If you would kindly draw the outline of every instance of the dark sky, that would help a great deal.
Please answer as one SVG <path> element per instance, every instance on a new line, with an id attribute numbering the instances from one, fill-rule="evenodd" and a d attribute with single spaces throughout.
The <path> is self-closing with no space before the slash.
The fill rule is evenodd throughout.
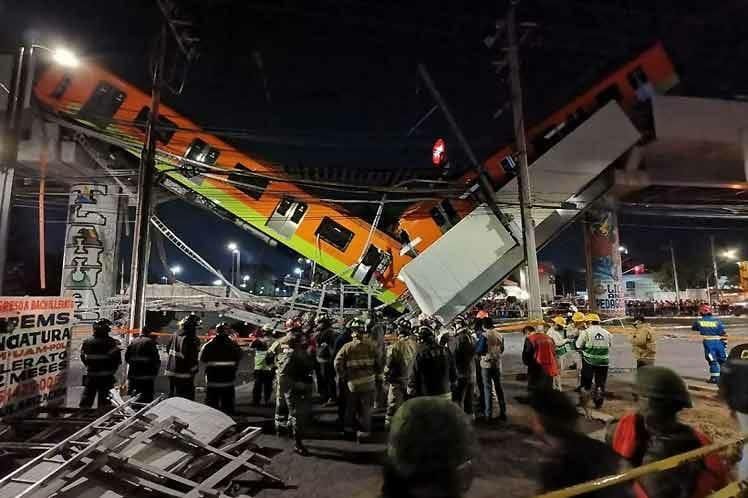
<path id="1" fill-rule="evenodd" d="M 233 141 L 239 148 L 270 161 L 287 164 L 329 165 L 354 168 L 428 168 L 430 146 L 435 136 L 450 136 L 445 121 L 436 113 L 409 138 L 406 131 L 433 105 L 417 80 L 416 63 L 425 62 L 480 157 L 485 157 L 511 140 L 511 113 L 492 118 L 508 97 L 507 86 L 492 70 L 498 51 L 484 47 L 482 40 L 505 9 L 503 2 L 389 2 L 326 0 L 315 1 L 177 1 L 196 22 L 200 38 L 200 57 L 189 72 L 182 95 L 164 94 L 165 101 L 206 128 L 240 129 L 254 138 Z M 537 24 L 521 52 L 527 121 L 535 123 L 614 68 L 657 40 L 663 40 L 683 80 L 679 94 L 724 97 L 748 94 L 748 71 L 740 61 L 748 60 L 748 40 L 744 35 L 745 3 L 737 0 L 704 1 L 568 0 L 525 0 L 521 5 L 519 19 Z M 33 33 L 47 46 L 64 42 L 145 89 L 148 83 L 148 62 L 161 17 L 152 0 L 45 0 L 0 0 L 0 48 L 14 48 L 23 37 Z M 294 263 L 287 251 L 262 251 L 262 243 L 207 214 L 177 201 L 159 208 L 159 214 L 212 263 L 228 265 L 225 242 L 234 238 L 247 248 L 246 260 L 260 257 L 280 270 Z M 704 239 L 710 232 L 663 228 L 677 225 L 694 227 L 688 220 L 622 217 L 622 239 L 646 264 L 655 265 L 663 259 L 659 247 L 672 238 L 681 246 Z M 576 225 L 562 234 L 540 255 L 562 267 L 581 267 L 581 228 Z M 722 221 L 697 224 L 720 229 L 713 232 L 727 245 L 739 244 L 745 236 L 745 223 Z M 49 240 L 60 240 L 61 223 L 48 226 Z M 201 280 L 207 276 L 191 268 L 189 276 Z"/>

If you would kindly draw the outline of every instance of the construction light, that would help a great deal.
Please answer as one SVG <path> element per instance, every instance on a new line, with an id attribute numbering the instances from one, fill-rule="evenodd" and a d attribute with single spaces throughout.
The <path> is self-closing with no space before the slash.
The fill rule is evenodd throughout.
<path id="1" fill-rule="evenodd" d="M 238 246 L 236 243 L 232 242 L 231 242 L 227 245 L 227 249 L 230 251 L 234 252 L 238 251 Z"/>
<path id="2" fill-rule="evenodd" d="M 727 249 L 729 250 L 725 250 L 722 254 L 722 257 L 729 260 L 735 260 L 738 258 L 737 249 Z"/>

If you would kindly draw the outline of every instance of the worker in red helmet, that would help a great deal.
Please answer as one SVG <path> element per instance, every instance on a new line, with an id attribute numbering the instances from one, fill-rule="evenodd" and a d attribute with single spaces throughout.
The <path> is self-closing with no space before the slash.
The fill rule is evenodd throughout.
<path id="1" fill-rule="evenodd" d="M 700 308 L 701 318 L 695 321 L 692 326 L 692 330 L 699 332 L 703 340 L 703 346 L 706 360 L 709 366 L 710 376 L 708 383 L 718 384 L 720 376 L 721 366 L 726 360 L 726 348 L 727 344 L 725 327 L 722 321 L 712 315 L 712 308 L 706 304 L 702 304 Z"/>

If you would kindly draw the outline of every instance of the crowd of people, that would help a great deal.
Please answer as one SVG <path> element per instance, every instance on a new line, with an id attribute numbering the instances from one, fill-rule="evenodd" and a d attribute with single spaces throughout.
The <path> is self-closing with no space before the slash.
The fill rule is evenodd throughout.
<path id="1" fill-rule="evenodd" d="M 701 300 L 693 299 L 680 300 L 680 308 L 677 301 L 667 300 L 626 300 L 626 313 L 630 316 L 697 316 L 700 308 L 705 303 Z M 728 302 L 724 300 L 712 303 L 711 306 L 716 313 L 720 315 L 727 315 L 733 313 L 733 306 Z"/>
<path id="2" fill-rule="evenodd" d="M 502 362 L 504 338 L 484 309 L 479 308 L 474 315 L 457 317 L 447 328 L 428 318 L 387 322 L 366 317 L 350 319 L 339 332 L 327 314 L 289 319 L 281 335 L 267 324 L 244 340 L 244 349 L 232 338 L 230 326 L 222 322 L 204 345 L 196 333 L 202 321 L 195 315 L 188 315 L 168 343 L 165 370 L 171 395 L 195 400 L 195 379 L 202 365 L 206 378 L 205 403 L 229 414 L 235 413 L 235 387 L 239 363 L 249 351 L 255 372 L 251 403 L 258 405 L 275 403 L 274 423 L 277 433 L 291 435 L 296 453 L 309 455 L 305 443 L 313 398 L 327 406 L 337 406 L 341 436 L 366 444 L 372 435 L 372 411 L 382 408 L 389 437 L 388 456 L 384 471 L 383 496 L 462 496 L 472 480 L 470 466 L 476 450 L 475 425 L 504 423 L 507 419 L 507 405 L 502 386 Z M 707 437 L 677 419 L 680 411 L 691 406 L 690 395 L 681 378 L 671 370 L 655 366 L 655 336 L 642 315 L 636 318 L 636 329 L 631 339 L 638 370 L 635 390 L 639 400 L 635 410 L 610 427 L 606 444 L 592 440 L 577 430 L 577 407 L 592 401 L 597 408 L 603 405 L 612 345 L 611 334 L 602 327 L 599 315 L 576 312 L 570 317 L 556 316 L 548 323 L 526 323 L 522 359 L 527 367 L 527 396 L 519 398 L 533 409 L 529 425 L 549 452 L 539 480 L 543 491 L 564 487 L 709 444 Z M 743 379 L 748 377 L 748 344 L 735 349 L 727 359 L 723 325 L 706 305 L 692 327 L 703 336 L 705 354 L 715 383 L 724 372 L 721 388 L 743 425 L 748 425 L 748 410 Z M 719 457 L 709 456 L 695 463 L 594 494 L 598 496 L 703 496 L 727 482 L 727 467 Z M 80 407 L 106 406 L 122 360 L 119 343 L 109 335 L 112 323 L 104 319 L 93 324 L 93 335 L 82 344 L 81 359 L 87 369 Z M 153 400 L 161 362 L 157 342 L 147 327 L 126 348 L 128 392 L 146 402 Z M 562 389 L 564 371 L 579 370 L 576 403 Z M 748 474 L 745 458 L 740 473 Z M 500 411 L 494 414 L 494 398 Z"/>

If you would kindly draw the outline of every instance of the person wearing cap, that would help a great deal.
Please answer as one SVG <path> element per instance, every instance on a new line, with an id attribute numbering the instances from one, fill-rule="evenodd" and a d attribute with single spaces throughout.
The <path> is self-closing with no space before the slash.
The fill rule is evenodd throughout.
<path id="1" fill-rule="evenodd" d="M 409 397 L 426 396 L 435 396 L 452 401 L 451 386 L 456 379 L 456 373 L 453 359 L 448 348 L 442 346 L 437 343 L 433 329 L 426 325 L 420 325 L 416 331 L 419 347 L 414 359 L 411 375 L 408 381 L 407 393 Z"/>
<path id="2" fill-rule="evenodd" d="M 405 400 L 408 380 L 411 371 L 417 348 L 416 338 L 412 334 L 412 325 L 407 319 L 401 319 L 396 323 L 397 331 L 397 339 L 388 349 L 384 369 L 384 380 L 388 384 L 387 405 L 385 416 L 385 427 L 389 428 L 392 419 L 399 408 Z"/>
<path id="3" fill-rule="evenodd" d="M 748 433 L 748 343 L 744 343 L 734 347 L 730 352 L 726 361 L 722 367 L 719 385 L 719 393 L 721 398 L 727 402 L 728 406 L 735 414 L 742 431 Z M 748 444 L 743 444 L 742 458 L 739 463 L 738 470 L 738 476 L 740 480 L 748 480 Z"/>
<path id="4" fill-rule="evenodd" d="M 181 331 L 172 337 L 167 349 L 169 356 L 167 362 L 165 373 L 170 382 L 170 396 L 182 397 L 191 400 L 195 400 L 195 386 L 194 379 L 199 369 L 199 361 L 200 341 L 197 337 L 196 332 L 201 320 L 196 314 L 190 314 L 180 323 Z"/>
<path id="5" fill-rule="evenodd" d="M 618 422 L 610 426 L 606 438 L 616 452 L 636 467 L 708 445 L 712 442 L 702 433 L 678 420 L 678 414 L 684 409 L 692 407 L 692 401 L 686 385 L 680 376 L 666 367 L 647 366 L 637 370 L 636 379 L 637 408 L 635 412 L 624 415 Z M 646 475 L 640 478 L 639 483 L 648 497 L 679 497 L 702 498 L 723 487 L 729 482 L 729 470 L 720 454 L 713 453 L 697 461 L 688 462 L 672 469 Z"/>
<path id="6" fill-rule="evenodd" d="M 473 461 L 478 455 L 478 445 L 475 431 L 469 419 L 456 404 L 443 398 L 433 397 L 420 397 L 405 402 L 396 413 L 391 424 L 383 471 L 382 498 L 432 497 L 437 498 L 461 498 L 470 490 L 474 475 Z"/>
<path id="7" fill-rule="evenodd" d="M 582 356 L 582 364 L 581 381 L 583 404 L 591 396 L 596 408 L 600 408 L 603 404 L 606 383 L 608 374 L 610 350 L 612 346 L 612 335 L 600 325 L 601 320 L 597 314 L 592 313 L 584 317 L 589 326 L 581 332 L 576 342 L 576 346 Z"/>
<path id="8" fill-rule="evenodd" d="M 620 473 L 628 467 L 627 462 L 606 444 L 589 437 L 578 429 L 578 413 L 574 404 L 568 396 L 559 391 L 536 391 L 531 394 L 529 401 L 532 411 L 529 422 L 530 427 L 544 449 L 543 459 L 539 467 L 538 476 L 539 485 L 538 494 L 558 490 L 606 476 Z M 591 498 L 632 498 L 636 496 L 633 484 L 628 483 L 623 485 L 613 486 L 582 495 Z"/>
<path id="9" fill-rule="evenodd" d="M 348 404 L 349 391 L 346 382 L 338 377 L 337 382 L 337 405 L 338 425 L 341 432 L 345 432 L 345 421 Z M 345 345 L 353 340 L 353 329 L 364 329 L 364 322 L 358 318 L 354 318 L 345 323 L 342 333 L 336 338 L 333 351 L 333 362 L 340 351 Z"/>
<path id="10" fill-rule="evenodd" d="M 321 403 L 329 405 L 335 404 L 337 397 L 336 393 L 335 372 L 333 364 L 333 351 L 338 334 L 332 326 L 332 321 L 328 315 L 324 314 L 320 314 L 315 319 L 315 328 L 314 339 L 316 344 L 317 380 L 318 389 Z"/>
<path id="11" fill-rule="evenodd" d="M 268 353 L 275 364 L 277 369 L 277 382 L 275 424 L 276 432 L 280 433 L 286 430 L 290 429 L 295 442 L 294 451 L 303 456 L 309 454 L 303 442 L 307 421 L 311 408 L 311 400 L 313 392 L 313 383 L 314 361 L 313 350 L 306 335 L 304 334 L 301 321 L 297 319 L 289 319 L 286 323 L 287 334 L 269 348 Z"/>
<path id="12" fill-rule="evenodd" d="M 498 418 L 500 422 L 507 421 L 505 397 L 501 381 L 502 358 L 505 348 L 503 337 L 499 332 L 493 329 L 490 318 L 486 318 L 481 321 L 480 329 L 482 333 L 478 337 L 476 352 L 480 359 L 481 376 L 483 388 L 483 414 L 486 422 L 492 422 L 493 410 L 493 394 L 496 393 L 500 411 Z"/>
<path id="13" fill-rule="evenodd" d="M 84 389 L 78 405 L 82 408 L 91 408 L 96 399 L 98 408 L 106 408 L 111 406 L 110 390 L 115 386 L 115 375 L 122 361 L 119 341 L 109 336 L 111 330 L 112 322 L 107 319 L 100 319 L 93 323 L 93 335 L 83 342 L 80 355 L 81 361 L 86 368 L 86 374 L 84 378 Z"/>
<path id="14" fill-rule="evenodd" d="M 553 386 L 553 378 L 559 375 L 559 371 L 556 359 L 556 347 L 552 338 L 533 325 L 526 325 L 523 330 L 525 338 L 522 355 L 523 363 L 527 366 L 528 392 L 551 390 Z"/>
<path id="15" fill-rule="evenodd" d="M 237 371 L 243 354 L 240 348 L 230 336 L 230 328 L 226 323 L 221 323 L 216 326 L 216 335 L 207 342 L 202 348 L 199 355 L 199 361 L 205 366 L 206 384 L 206 394 L 205 401 L 207 405 L 231 415 L 235 410 L 235 383 Z"/>
<path id="16" fill-rule="evenodd" d="M 581 368 L 581 356 L 576 347 L 576 341 L 583 330 L 587 329 L 587 325 L 585 321 L 585 314 L 576 310 L 571 317 L 571 323 L 567 324 L 565 336 L 569 341 L 572 351 L 570 355 L 571 359 L 569 362 L 569 368 Z"/>
<path id="17" fill-rule="evenodd" d="M 700 307 L 701 318 L 695 321 L 692 326 L 692 330 L 697 331 L 702 336 L 705 358 L 709 367 L 710 377 L 707 382 L 715 384 L 718 384 L 721 370 L 721 365 L 726 361 L 726 335 L 724 323 L 719 319 L 713 316 L 711 306 L 705 304 Z"/>
<path id="18" fill-rule="evenodd" d="M 634 331 L 631 339 L 634 357 L 636 361 L 637 368 L 654 365 L 656 352 L 656 343 L 653 329 L 646 321 L 644 315 L 637 315 L 634 321 Z"/>
<path id="19" fill-rule="evenodd" d="M 334 359 L 334 367 L 339 379 L 345 382 L 349 392 L 344 424 L 344 433 L 352 434 L 354 430 L 354 422 L 357 422 L 358 429 L 356 436 L 359 443 L 367 440 L 371 435 L 372 412 L 378 379 L 381 383 L 382 373 L 382 368 L 376 348 L 376 344 L 368 337 L 363 327 L 356 327 L 352 332 L 352 341 L 344 345 Z"/>
<path id="20" fill-rule="evenodd" d="M 128 346 L 125 353 L 125 361 L 128 366 L 127 374 L 128 384 L 128 395 L 139 395 L 139 401 L 145 403 L 153 401 L 155 394 L 155 381 L 159 372 L 161 361 L 156 341 L 152 334 L 151 328 L 146 325 L 138 336 Z"/>
<path id="21" fill-rule="evenodd" d="M 263 398 L 266 405 L 271 403 L 272 388 L 274 376 L 273 365 L 268 355 L 268 350 L 273 341 L 271 335 L 273 331 L 273 325 L 269 323 L 262 326 L 250 339 L 249 347 L 254 353 L 254 382 L 252 396 L 252 404 L 256 406 L 260 405 Z"/>
<path id="22" fill-rule="evenodd" d="M 454 359 L 457 378 L 452 391 L 452 400 L 464 409 L 465 413 L 469 415 L 473 415 L 473 393 L 475 388 L 476 376 L 475 366 L 476 350 L 476 340 L 468 327 L 467 321 L 462 317 L 456 317 L 452 323 L 453 331 L 453 339 L 450 344 L 452 355 Z"/>
<path id="23" fill-rule="evenodd" d="M 567 369 L 572 360 L 571 356 L 574 350 L 570 340 L 566 338 L 566 320 L 563 316 L 558 316 L 553 319 L 553 326 L 548 330 L 548 334 L 555 344 L 555 355 L 558 366 L 559 374 L 553 377 L 553 385 L 555 389 L 562 390 L 562 378 L 563 372 Z"/>

